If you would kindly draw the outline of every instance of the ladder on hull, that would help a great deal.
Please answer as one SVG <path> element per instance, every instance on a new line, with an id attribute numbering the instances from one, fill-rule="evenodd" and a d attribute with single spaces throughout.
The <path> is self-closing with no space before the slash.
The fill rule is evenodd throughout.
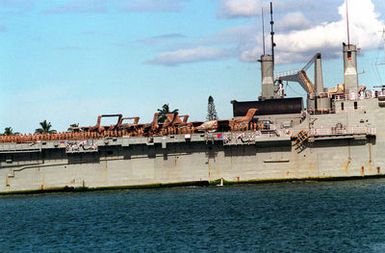
<path id="1" fill-rule="evenodd" d="M 293 147 L 294 146 L 298 153 L 302 152 L 306 147 L 306 144 L 309 138 L 309 132 L 305 130 L 301 130 L 296 134 L 291 137 L 294 139 Z"/>

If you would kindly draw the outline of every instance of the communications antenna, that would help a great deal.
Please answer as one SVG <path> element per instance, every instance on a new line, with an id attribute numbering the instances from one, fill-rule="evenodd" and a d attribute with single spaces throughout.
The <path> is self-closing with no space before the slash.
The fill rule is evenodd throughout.
<path id="1" fill-rule="evenodd" d="M 274 28 L 273 11 L 273 6 L 271 1 L 270 3 L 270 15 L 271 21 L 270 19 L 271 33 L 270 31 L 271 39 L 271 46 L 272 56 L 273 64 L 275 60 L 274 57 L 274 48 L 276 45 L 274 42 Z"/>
<path id="2" fill-rule="evenodd" d="M 346 0 L 346 19 L 347 31 L 347 35 L 348 45 L 350 45 L 350 34 L 349 19 L 349 13 L 348 0 Z"/>
<path id="3" fill-rule="evenodd" d="M 266 53 L 265 35 L 265 28 L 264 17 L 264 13 L 263 6 L 261 10 L 262 14 L 261 12 L 262 18 L 262 30 L 263 46 L 263 55 L 267 54 Z"/>

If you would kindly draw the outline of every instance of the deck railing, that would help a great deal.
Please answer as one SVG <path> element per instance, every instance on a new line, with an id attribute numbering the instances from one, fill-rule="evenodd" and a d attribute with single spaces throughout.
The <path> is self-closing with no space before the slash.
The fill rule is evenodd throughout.
<path id="1" fill-rule="evenodd" d="M 315 137 L 322 136 L 330 136 L 337 135 L 335 136 L 342 135 L 375 135 L 377 130 L 373 127 L 355 127 L 337 128 L 333 127 L 331 128 L 314 128 L 310 129 L 310 135 Z"/>

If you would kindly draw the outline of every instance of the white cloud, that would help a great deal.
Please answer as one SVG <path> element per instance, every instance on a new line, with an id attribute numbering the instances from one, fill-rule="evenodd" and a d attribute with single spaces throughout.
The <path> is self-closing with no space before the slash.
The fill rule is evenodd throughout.
<path id="1" fill-rule="evenodd" d="M 173 66 L 185 63 L 190 63 L 195 62 L 215 60 L 225 58 L 230 55 L 230 51 L 225 49 L 217 48 L 198 47 L 194 48 L 180 49 L 174 51 L 164 52 L 157 55 L 154 59 L 147 62 L 147 63 L 152 64 L 164 65 Z"/>
<path id="2" fill-rule="evenodd" d="M 338 21 L 319 25 L 305 30 L 292 32 L 288 34 L 277 35 L 277 41 L 282 49 L 286 51 L 297 52 L 320 49 L 324 47 L 335 47 L 340 45 L 342 41 L 347 41 L 346 27 L 345 3 L 338 8 L 341 19 Z M 384 25 L 384 23 L 378 19 L 378 15 L 375 11 L 375 7 L 371 0 L 349 0 L 349 14 L 351 37 L 351 41 L 358 44 L 362 47 L 369 48 L 377 47 L 372 39 L 378 37 L 378 32 Z"/>
<path id="3" fill-rule="evenodd" d="M 261 13 L 262 4 L 262 0 L 221 0 L 219 14 L 222 17 L 226 17 L 230 18 L 235 17 L 250 17 L 258 15 Z"/>
<path id="4" fill-rule="evenodd" d="M 277 20 L 276 25 L 276 29 L 279 30 L 287 30 L 285 31 L 292 30 L 297 30 L 309 28 L 311 24 L 309 20 L 306 18 L 302 12 L 296 11 L 298 12 L 291 12 L 285 15 L 281 20 Z"/>
<path id="5" fill-rule="evenodd" d="M 280 33 L 276 34 L 275 39 L 277 46 L 277 62 L 292 62 L 301 60 L 318 51 L 324 52 L 330 55 L 337 55 L 341 49 L 341 44 L 343 41 L 347 42 L 346 27 L 345 2 L 337 9 L 340 16 L 338 21 L 319 24 L 310 28 L 302 30 L 292 31 L 284 34 Z M 351 42 L 356 44 L 360 47 L 367 49 L 378 48 L 380 34 L 378 32 L 385 26 L 384 22 L 379 19 L 379 14 L 376 13 L 374 3 L 370 0 L 349 0 L 349 14 Z M 244 50 L 241 54 L 241 59 L 246 61 L 250 60 L 254 60 L 258 58 L 261 51 L 259 46 Z M 300 15 L 297 15 L 298 20 L 301 19 Z"/>
<path id="6" fill-rule="evenodd" d="M 275 41 L 277 45 L 276 50 L 276 63 L 283 63 L 302 62 L 306 61 L 317 52 L 321 52 L 324 57 L 334 57 L 340 54 L 342 42 L 347 42 L 346 33 L 345 4 L 341 0 L 340 5 L 330 6 L 330 1 L 325 1 L 329 4 L 326 8 L 329 16 L 335 17 L 329 22 L 322 22 L 326 17 L 314 19 L 311 13 L 323 10 L 319 4 L 310 0 L 302 0 L 301 4 L 312 2 L 311 8 L 290 12 L 279 12 L 275 21 L 275 28 L 276 32 Z M 228 57 L 238 57 L 241 61 L 254 62 L 262 55 L 262 40 L 261 27 L 258 21 L 254 20 L 248 23 L 225 29 L 217 33 L 183 45 L 175 46 L 176 50 L 172 50 L 158 54 L 155 58 L 147 63 L 165 65 L 175 65 L 193 62 L 213 60 L 218 60 Z M 385 25 L 376 11 L 373 0 L 349 0 L 351 42 L 366 50 L 376 48 L 380 42 L 381 30 Z M 260 10 L 258 6 L 261 2 L 257 0 L 221 0 L 221 14 L 229 18 L 251 15 L 258 15 Z M 267 50 L 269 51 L 269 28 L 268 21 L 265 21 Z M 284 2 L 277 2 L 278 10 L 284 10 Z M 219 49 L 225 47 L 232 49 Z"/>
<path id="7" fill-rule="evenodd" d="M 256 61 L 261 53 L 261 52 L 260 48 L 255 47 L 253 48 L 244 50 L 240 52 L 240 60 L 243 61 L 248 62 L 252 62 Z"/>
<path id="8" fill-rule="evenodd" d="M 263 7 L 266 15 L 269 11 L 269 1 L 265 0 L 220 0 L 218 16 L 226 18 L 237 18 L 242 17 L 247 18 L 261 15 L 262 7 Z M 273 3 L 275 11 L 282 12 L 287 12 L 293 9 L 309 9 L 314 2 L 318 3 L 318 1 L 310 0 L 274 0 Z M 323 0 L 321 4 L 324 4 L 325 1 L 336 1 L 334 0 Z"/>

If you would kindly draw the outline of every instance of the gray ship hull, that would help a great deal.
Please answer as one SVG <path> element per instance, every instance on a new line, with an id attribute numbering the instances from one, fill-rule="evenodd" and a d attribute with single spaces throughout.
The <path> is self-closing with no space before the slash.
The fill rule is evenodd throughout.
<path id="1" fill-rule="evenodd" d="M 313 180 L 379 176 L 385 175 L 385 109 L 377 98 L 357 100 L 333 100 L 333 113 L 316 115 L 283 115 L 263 116 L 259 118 L 274 122 L 275 126 L 271 131 L 252 131 L 161 136 L 149 138 L 141 137 L 127 137 L 77 141 L 44 141 L 32 143 L 0 143 L 0 193 L 38 192 L 43 191 L 73 189 L 96 189 L 134 187 L 151 187 L 165 185 L 218 183 L 220 181 L 235 183 L 315 179 Z"/>

